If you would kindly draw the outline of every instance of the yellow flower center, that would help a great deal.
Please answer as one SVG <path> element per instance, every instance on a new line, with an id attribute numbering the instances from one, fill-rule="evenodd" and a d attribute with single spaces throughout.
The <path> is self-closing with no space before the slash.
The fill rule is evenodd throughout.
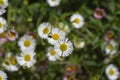
<path id="1" fill-rule="evenodd" d="M 107 35 L 109 39 L 110 37 L 110 40 L 113 36 L 111 33 Z"/>
<path id="2" fill-rule="evenodd" d="M 11 59 L 11 63 L 12 65 L 16 65 L 17 63 L 16 59 L 12 58 L 14 59 Z"/>
<path id="3" fill-rule="evenodd" d="M 62 51 L 66 51 L 68 46 L 66 46 L 68 45 L 64 43 L 60 45 L 60 50 Z"/>
<path id="4" fill-rule="evenodd" d="M 56 53 L 56 52 L 53 48 L 50 52 L 50 53 L 53 57 Z"/>
<path id="5" fill-rule="evenodd" d="M 31 45 L 31 41 L 29 40 L 25 40 L 24 43 L 25 46 L 28 47 Z"/>
<path id="6" fill-rule="evenodd" d="M 4 27 L 3 26 L 3 25 L 0 21 L 0 28 Z"/>
<path id="7" fill-rule="evenodd" d="M 24 60 L 26 61 L 30 61 L 31 60 L 31 56 L 28 54 L 24 56 Z"/>
<path id="8" fill-rule="evenodd" d="M 78 18 L 77 18 L 73 21 L 77 24 L 81 23 L 80 22 L 80 19 Z"/>
<path id="9" fill-rule="evenodd" d="M 69 65 L 66 69 L 66 71 L 70 72 L 71 70 L 72 72 L 72 67 L 70 66 Z"/>
<path id="10" fill-rule="evenodd" d="M 97 10 L 96 13 L 97 15 L 102 16 L 103 14 L 104 13 L 100 10 Z"/>
<path id="11" fill-rule="evenodd" d="M 114 48 L 112 44 L 108 44 L 108 49 L 113 50 Z"/>
<path id="12" fill-rule="evenodd" d="M 49 33 L 49 29 L 48 28 L 44 28 L 43 31 L 44 34 L 48 34 Z"/>
<path id="13" fill-rule="evenodd" d="M 3 80 L 2 76 L 0 74 L 0 80 Z"/>
<path id="14" fill-rule="evenodd" d="M 2 4 L 4 4 L 4 0 L 0 0 L 0 4 L 4 5 Z"/>
<path id="15" fill-rule="evenodd" d="M 52 37 L 54 40 L 58 40 L 59 38 L 59 34 L 53 34 Z"/>
<path id="16" fill-rule="evenodd" d="M 109 75 L 114 75 L 115 71 L 111 68 L 109 71 Z"/>
<path id="17" fill-rule="evenodd" d="M 7 35 L 11 38 L 15 37 L 15 33 L 13 32 L 11 32 Z"/>

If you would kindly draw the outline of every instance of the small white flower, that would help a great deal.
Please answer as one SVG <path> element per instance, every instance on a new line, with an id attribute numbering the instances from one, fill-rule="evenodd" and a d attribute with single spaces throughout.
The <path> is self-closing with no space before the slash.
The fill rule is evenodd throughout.
<path id="1" fill-rule="evenodd" d="M 60 28 L 53 28 L 51 34 L 52 37 L 50 37 L 48 38 L 48 42 L 53 45 L 54 44 L 59 40 L 65 38 L 65 33 L 60 30 L 58 29 Z"/>
<path id="2" fill-rule="evenodd" d="M 8 6 L 8 0 L 0 0 L 0 7 L 5 8 Z"/>
<path id="3" fill-rule="evenodd" d="M 51 24 L 47 22 L 43 22 L 45 23 L 40 24 L 38 28 L 38 33 L 41 38 L 46 39 L 48 38 L 48 34 L 50 33 L 51 29 Z"/>
<path id="4" fill-rule="evenodd" d="M 62 31 L 67 34 L 68 33 L 70 32 L 70 27 L 67 25 L 63 23 L 59 23 L 59 26 Z"/>
<path id="5" fill-rule="evenodd" d="M 47 3 L 50 5 L 48 6 L 55 7 L 59 5 L 61 0 L 47 0 Z"/>
<path id="6" fill-rule="evenodd" d="M 26 50 L 28 49 L 24 50 L 22 53 L 21 52 L 19 56 L 17 56 L 17 61 L 21 66 L 30 68 L 36 61 L 35 57 L 36 53 L 32 50 Z"/>
<path id="7" fill-rule="evenodd" d="M 119 73 L 118 68 L 112 64 L 111 64 L 106 67 L 106 71 L 105 72 L 109 80 L 117 80 Z"/>
<path id="8" fill-rule="evenodd" d="M 0 16 L 6 12 L 6 10 L 4 8 L 0 7 Z"/>
<path id="9" fill-rule="evenodd" d="M 65 57 L 70 55 L 71 54 L 73 50 L 73 46 L 70 40 L 69 42 L 68 39 L 61 39 L 63 40 L 58 40 L 56 44 L 55 43 L 54 47 L 58 55 L 61 56 Z"/>
<path id="10" fill-rule="evenodd" d="M 1 17 L 0 18 L 0 34 L 4 32 L 6 30 L 7 24 L 5 19 Z"/>
<path id="11" fill-rule="evenodd" d="M 25 36 L 21 37 L 21 38 L 18 42 L 19 47 L 20 45 L 21 50 L 30 49 L 34 50 L 36 45 L 36 40 L 34 39 L 30 36 Z"/>
<path id="12" fill-rule="evenodd" d="M 18 71 L 19 67 L 17 63 L 16 57 L 13 57 L 11 52 L 7 53 L 7 55 L 5 57 L 5 59 L 2 65 L 3 65 L 3 67 L 8 71 L 12 71 L 10 72 L 17 71 Z"/>
<path id="13" fill-rule="evenodd" d="M 47 51 L 47 56 L 49 61 L 56 61 L 58 58 L 58 56 L 54 48 L 53 47 L 49 47 Z"/>
<path id="14" fill-rule="evenodd" d="M 0 70 L 0 80 L 7 80 L 7 74 L 4 72 Z"/>
<path id="15" fill-rule="evenodd" d="M 83 17 L 79 14 L 75 13 L 77 14 L 73 14 L 70 19 L 70 21 L 71 21 L 73 26 L 76 28 L 80 28 L 84 25 L 84 21 Z"/>
<path id="16" fill-rule="evenodd" d="M 108 41 L 110 42 L 105 42 L 105 50 L 106 54 L 108 54 L 112 55 L 116 53 L 118 48 L 118 44 L 113 40 Z"/>
<path id="17" fill-rule="evenodd" d="M 79 49 L 84 47 L 85 46 L 85 42 L 83 41 L 74 41 L 74 46 Z"/>

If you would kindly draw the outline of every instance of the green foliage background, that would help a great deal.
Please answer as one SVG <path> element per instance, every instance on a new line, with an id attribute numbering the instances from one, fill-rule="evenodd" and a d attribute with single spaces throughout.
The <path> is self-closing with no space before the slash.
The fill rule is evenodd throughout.
<path id="1" fill-rule="evenodd" d="M 107 30 L 112 30 L 112 31 L 115 35 L 117 37 L 116 40 L 119 45 L 120 41 L 120 0 L 68 0 L 61 0 L 61 4 L 57 7 L 51 7 L 47 4 L 46 0 L 10 0 L 7 12 L 4 16 L 7 20 L 8 24 L 8 29 L 10 29 L 14 27 L 17 32 L 19 33 L 19 37 L 24 36 L 22 35 L 28 31 L 32 31 L 36 33 L 37 41 L 36 51 L 37 55 L 37 62 L 33 67 L 29 69 L 25 69 L 21 67 L 19 71 L 15 72 L 7 72 L 8 76 L 8 80 L 61 80 L 65 73 L 65 66 L 69 64 L 74 64 L 81 65 L 82 67 L 82 74 L 74 75 L 76 78 L 76 80 L 107 80 L 107 78 L 105 74 L 105 69 L 108 64 L 111 63 L 115 64 L 119 69 L 120 67 L 120 51 L 118 50 L 117 54 L 114 55 L 109 62 L 105 64 L 104 60 L 109 57 L 109 56 L 105 54 L 103 45 L 104 41 L 103 37 Z M 54 62 L 49 62 L 46 58 L 46 51 L 50 44 L 46 41 L 40 38 L 37 31 L 39 24 L 43 22 L 49 22 L 53 24 L 55 24 L 59 22 L 63 22 L 69 25 L 71 30 L 71 33 L 70 33 L 66 36 L 72 41 L 79 38 L 84 40 L 86 44 L 84 48 L 80 49 L 78 49 L 74 48 L 74 50 L 70 56 L 64 59 L 66 60 L 62 61 Z M 85 22 L 84 26 L 80 29 L 74 29 L 69 20 L 71 15 L 77 12 L 79 13 L 84 17 L 85 21 Z M 12 52 L 15 54 L 19 54 L 20 50 L 17 43 L 19 39 L 15 40 L 17 41 L 12 42 L 8 42 L 1 47 L 6 53 L 8 52 Z M 105 9 L 106 13 L 107 14 L 105 18 L 101 19 L 101 20 L 94 18 L 93 14 L 96 7 L 100 7 Z M 48 68 L 47 69 L 43 71 L 39 71 L 38 69 L 40 65 L 40 61 L 44 61 L 48 64 Z M 2 64 L 2 62 L 4 58 L 1 58 L 0 60 Z"/>

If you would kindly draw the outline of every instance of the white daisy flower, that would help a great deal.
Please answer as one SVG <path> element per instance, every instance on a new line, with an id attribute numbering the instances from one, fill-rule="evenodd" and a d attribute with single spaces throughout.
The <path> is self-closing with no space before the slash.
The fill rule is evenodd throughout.
<path id="1" fill-rule="evenodd" d="M 48 3 L 50 7 L 55 7 L 59 5 L 61 0 L 47 0 L 47 4 Z"/>
<path id="2" fill-rule="evenodd" d="M 7 24 L 5 19 L 1 17 L 0 18 L 0 34 L 4 32 L 6 30 Z"/>
<path id="3" fill-rule="evenodd" d="M 63 23 L 59 23 L 59 26 L 62 31 L 67 34 L 68 33 L 70 32 L 70 27 L 67 25 Z"/>
<path id="4" fill-rule="evenodd" d="M 47 51 L 47 56 L 49 61 L 56 61 L 58 59 L 58 55 L 56 53 L 55 49 L 53 47 L 49 47 Z"/>
<path id="5" fill-rule="evenodd" d="M 18 57 L 17 55 L 17 61 L 21 66 L 30 68 L 36 61 L 35 57 L 36 53 L 32 50 L 28 50 L 30 49 L 26 50 L 28 49 L 24 50 Z"/>
<path id="6" fill-rule="evenodd" d="M 71 41 L 68 41 L 68 39 L 61 39 L 63 40 L 58 40 L 56 44 L 55 43 L 54 47 L 58 55 L 61 56 L 65 57 L 70 55 L 71 54 L 73 50 L 73 46 Z"/>
<path id="7" fill-rule="evenodd" d="M 25 36 L 21 37 L 21 38 L 18 42 L 19 47 L 20 45 L 21 50 L 30 49 L 34 50 L 36 45 L 36 40 L 34 39 L 30 36 Z"/>
<path id="8" fill-rule="evenodd" d="M 5 8 L 8 6 L 8 0 L 0 0 L 0 7 Z"/>
<path id="9" fill-rule="evenodd" d="M 105 72 L 109 80 L 117 80 L 119 73 L 118 68 L 112 64 L 111 64 L 106 67 L 106 71 Z"/>
<path id="10" fill-rule="evenodd" d="M 65 38 L 65 33 L 60 30 L 58 29 L 60 28 L 52 28 L 51 35 L 53 37 L 48 37 L 48 42 L 53 45 L 54 44 L 59 40 Z"/>
<path id="11" fill-rule="evenodd" d="M 17 71 L 18 71 L 19 67 L 17 62 L 16 57 L 13 57 L 11 52 L 7 53 L 7 55 L 5 57 L 5 59 L 2 65 L 3 65 L 3 67 L 8 71 L 12 71 L 10 72 Z"/>
<path id="12" fill-rule="evenodd" d="M 0 16 L 6 12 L 6 10 L 4 8 L 0 7 Z"/>
<path id="13" fill-rule="evenodd" d="M 81 28 L 84 24 L 84 20 L 82 16 L 80 14 L 76 13 L 72 15 L 70 19 L 70 21 L 71 21 L 73 26 L 76 28 Z"/>
<path id="14" fill-rule="evenodd" d="M 4 72 L 0 70 L 0 80 L 7 80 L 7 74 Z"/>
<path id="15" fill-rule="evenodd" d="M 47 22 L 43 22 L 45 23 L 40 24 L 38 28 L 38 33 L 41 38 L 46 39 L 48 38 L 48 34 L 50 33 L 51 29 L 51 24 Z"/>
<path id="16" fill-rule="evenodd" d="M 105 42 L 105 50 L 106 54 L 108 54 L 112 55 L 116 53 L 118 49 L 118 44 L 113 40 L 108 41 L 110 42 Z"/>

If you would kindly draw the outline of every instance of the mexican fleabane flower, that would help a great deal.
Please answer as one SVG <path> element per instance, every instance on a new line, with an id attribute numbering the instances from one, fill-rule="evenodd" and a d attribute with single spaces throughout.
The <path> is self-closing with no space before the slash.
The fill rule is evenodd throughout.
<path id="1" fill-rule="evenodd" d="M 79 29 L 79 28 L 83 27 L 84 23 L 84 18 L 82 17 L 83 16 L 77 13 L 76 13 L 74 14 L 70 17 L 70 21 L 74 27 L 75 28 Z"/>
<path id="2" fill-rule="evenodd" d="M 16 56 L 13 56 L 11 52 L 7 53 L 6 54 L 5 59 L 2 64 L 4 68 L 8 71 L 15 72 L 13 71 L 18 71 L 19 67 L 16 59 Z"/>
<path id="3" fill-rule="evenodd" d="M 51 34 L 51 37 L 48 37 L 48 42 L 53 45 L 54 44 L 59 40 L 65 38 L 65 33 L 63 32 L 58 28 L 52 28 L 52 30 L 50 34 Z"/>
<path id="4" fill-rule="evenodd" d="M 66 38 L 65 38 L 61 40 L 58 40 L 54 46 L 55 49 L 58 55 L 61 56 L 65 57 L 70 55 L 72 53 L 73 49 L 73 45 L 71 41 L 67 41 L 69 40 Z"/>
<path id="5" fill-rule="evenodd" d="M 40 24 L 38 28 L 38 34 L 41 38 L 46 39 L 48 38 L 48 35 L 51 31 L 51 24 L 47 22 L 44 22 Z"/>
<path id="6" fill-rule="evenodd" d="M 104 9 L 100 8 L 97 7 L 95 11 L 94 12 L 94 17 L 98 19 L 103 19 L 101 18 L 105 17 L 106 13 L 105 13 Z"/>
<path id="7" fill-rule="evenodd" d="M 54 48 L 55 47 L 49 47 L 47 51 L 47 56 L 49 61 L 57 61 L 58 57 L 58 56 Z"/>
<path id="8" fill-rule="evenodd" d="M 0 0 L 0 7 L 5 8 L 8 6 L 8 0 Z"/>
<path id="9" fill-rule="evenodd" d="M 35 65 L 36 59 L 35 57 L 36 53 L 32 50 L 28 50 L 30 49 L 26 50 L 28 49 L 24 50 L 20 53 L 21 54 L 17 56 L 17 61 L 19 64 L 20 65 L 24 67 L 31 68 L 29 67 L 33 66 L 34 63 Z"/>
<path id="10" fill-rule="evenodd" d="M 6 36 L 8 40 L 13 41 L 17 39 L 18 37 L 18 33 L 13 29 L 9 30 L 8 29 Z"/>
<path id="11" fill-rule="evenodd" d="M 4 32 L 7 28 L 7 24 L 6 20 L 2 17 L 0 17 L 0 34 Z"/>
<path id="12" fill-rule="evenodd" d="M 66 75 L 71 75 L 75 73 L 75 66 L 73 65 L 68 65 L 65 67 Z"/>
<path id="13" fill-rule="evenodd" d="M 104 36 L 104 40 L 107 41 L 109 41 L 113 39 L 114 37 L 114 33 L 113 32 L 109 30 L 109 31 L 106 32 Z"/>
<path id="14" fill-rule="evenodd" d="M 108 41 L 110 42 L 105 42 L 105 53 L 108 54 L 112 55 L 116 53 L 118 49 L 118 44 L 113 40 Z"/>
<path id="15" fill-rule="evenodd" d="M 117 80 L 119 75 L 119 73 L 118 69 L 115 65 L 111 64 L 109 64 L 106 68 L 105 72 L 109 80 Z"/>
<path id="16" fill-rule="evenodd" d="M 7 74 L 4 72 L 0 70 L 0 80 L 7 80 Z"/>
<path id="17" fill-rule="evenodd" d="M 47 0 L 47 4 L 48 3 L 50 7 L 55 7 L 59 5 L 61 0 Z"/>
<path id="18" fill-rule="evenodd" d="M 19 45 L 21 50 L 30 49 L 30 50 L 34 50 L 36 45 L 36 40 L 34 39 L 30 36 L 23 36 L 23 38 L 22 36 L 18 42 L 18 46 Z"/>

